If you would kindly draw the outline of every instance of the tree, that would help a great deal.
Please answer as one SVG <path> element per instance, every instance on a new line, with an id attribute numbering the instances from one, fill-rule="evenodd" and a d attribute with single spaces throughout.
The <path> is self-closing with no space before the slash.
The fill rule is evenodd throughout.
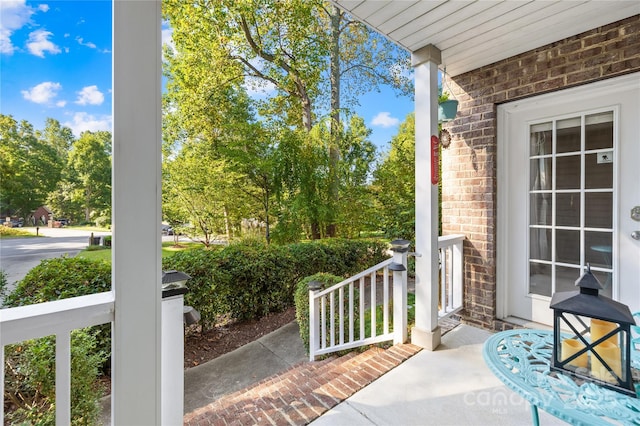
<path id="1" fill-rule="evenodd" d="M 356 182 L 344 173 L 351 168 L 343 166 L 345 143 L 341 117 L 351 117 L 348 107 L 357 104 L 357 96 L 382 84 L 391 84 L 399 88 L 407 88 L 408 55 L 328 3 L 318 0 L 292 0 L 284 2 L 273 0 L 197 0 L 189 2 L 167 0 L 163 5 L 164 16 L 172 25 L 175 50 L 165 49 L 167 84 L 165 103 L 167 146 L 178 146 L 185 140 L 226 145 L 233 148 L 226 152 L 219 151 L 234 169 L 245 177 L 245 190 L 259 200 L 267 224 L 276 200 L 282 210 L 275 212 L 279 237 L 295 238 L 303 227 L 311 238 L 337 235 L 337 224 L 346 205 L 342 198 L 351 199 L 355 191 L 343 194 L 348 186 L 344 179 Z M 259 119 L 257 125 L 268 129 L 272 141 L 260 142 L 251 128 L 241 124 L 243 117 L 251 122 L 254 107 Z M 245 100 L 247 90 L 265 88 L 263 94 Z M 249 141 L 260 144 L 260 148 L 250 149 L 232 141 Z M 315 129 L 330 124 L 330 132 Z M 165 148 L 165 158 L 174 154 Z M 330 122 L 317 118 L 330 117 Z"/>
<path id="2" fill-rule="evenodd" d="M 45 122 L 45 129 L 42 131 L 37 131 L 36 135 L 42 143 L 53 148 L 59 160 L 62 164 L 66 164 L 69 151 L 75 140 L 71 128 L 61 125 L 57 119 L 47 118 Z"/>
<path id="3" fill-rule="evenodd" d="M 23 218 L 28 217 L 32 211 L 45 202 L 48 193 L 54 188 L 60 177 L 62 166 L 54 148 L 38 140 L 31 124 L 25 121 L 18 124 L 12 116 L 0 115 L 0 170 L 0 211 L 10 215 L 18 215 Z"/>
<path id="4" fill-rule="evenodd" d="M 190 222 L 191 226 L 180 229 L 191 238 L 201 242 L 208 248 L 219 235 L 229 235 L 230 224 L 242 217 L 244 204 L 243 198 L 237 189 L 241 177 L 231 169 L 224 159 L 217 158 L 215 151 L 210 144 L 190 141 L 184 144 L 179 154 L 173 159 L 166 161 L 163 167 L 163 213 L 170 223 Z"/>
<path id="5" fill-rule="evenodd" d="M 388 40 L 361 23 L 352 19 L 349 15 L 334 5 L 324 4 L 323 9 L 328 19 L 329 59 L 329 70 L 331 131 L 329 148 L 330 203 L 337 205 L 340 197 L 339 188 L 338 164 L 343 154 L 340 150 L 341 114 L 348 115 L 348 108 L 358 103 L 358 96 L 372 90 L 376 90 L 382 84 L 398 89 L 401 94 L 411 94 L 411 82 L 408 76 L 410 67 L 409 56 Z M 327 229 L 328 236 L 335 236 L 336 228 L 334 220 L 330 219 Z M 343 91 L 343 85 L 347 90 Z"/>
<path id="6" fill-rule="evenodd" d="M 73 188 L 73 200 L 82 205 L 84 212 L 84 220 L 89 223 L 93 217 L 110 216 L 111 208 L 111 132 L 103 131 L 93 132 L 85 131 L 73 145 L 69 154 L 67 178 Z"/>
<path id="7" fill-rule="evenodd" d="M 402 238 L 412 241 L 415 237 L 415 115 L 409 114 L 401 125 L 397 135 L 392 138 L 390 152 L 375 171 L 372 187 L 379 205 L 379 216 L 387 238 Z"/>

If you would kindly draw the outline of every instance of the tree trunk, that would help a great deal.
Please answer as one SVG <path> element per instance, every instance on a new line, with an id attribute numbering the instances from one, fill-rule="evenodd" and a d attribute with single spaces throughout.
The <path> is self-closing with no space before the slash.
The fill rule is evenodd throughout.
<path id="1" fill-rule="evenodd" d="M 330 203 L 334 205 L 330 210 L 330 214 L 326 231 L 327 236 L 331 237 L 335 237 L 337 232 L 336 219 L 336 213 L 339 197 L 339 184 L 338 165 L 340 157 L 339 141 L 340 135 L 340 109 L 341 105 L 340 98 L 340 47 L 339 43 L 340 39 L 340 25 L 342 16 L 342 12 L 334 5 L 330 16 L 331 26 L 330 74 L 331 94 L 331 110 L 330 115 L 331 119 L 330 128 L 329 157 L 329 193 Z"/>

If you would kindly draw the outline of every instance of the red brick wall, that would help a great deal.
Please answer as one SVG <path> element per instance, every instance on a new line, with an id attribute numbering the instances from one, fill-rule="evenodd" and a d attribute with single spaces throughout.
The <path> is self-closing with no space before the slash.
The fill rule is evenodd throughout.
<path id="1" fill-rule="evenodd" d="M 505 328 L 505 323 L 496 320 L 496 205 L 497 201 L 496 162 L 496 108 L 498 104 L 625 74 L 640 71 L 640 15 L 638 15 L 522 54 L 446 80 L 445 90 L 449 90 L 460 103 L 457 118 L 445 126 L 453 137 L 449 148 L 443 150 L 443 187 L 442 218 L 444 234 L 460 233 L 466 235 L 465 248 L 465 293 L 463 319 L 469 323 L 492 329 Z"/>

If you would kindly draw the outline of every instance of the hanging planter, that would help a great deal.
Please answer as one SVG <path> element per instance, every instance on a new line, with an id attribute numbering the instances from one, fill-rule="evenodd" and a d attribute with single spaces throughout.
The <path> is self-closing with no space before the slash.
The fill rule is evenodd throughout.
<path id="1" fill-rule="evenodd" d="M 449 99 L 439 103 L 438 108 L 438 122 L 445 122 L 452 121 L 455 117 L 457 113 L 458 101 L 454 99 Z"/>

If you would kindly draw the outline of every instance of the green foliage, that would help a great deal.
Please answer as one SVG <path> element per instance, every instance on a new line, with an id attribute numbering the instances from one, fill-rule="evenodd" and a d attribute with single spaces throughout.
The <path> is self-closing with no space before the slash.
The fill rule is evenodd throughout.
<path id="1" fill-rule="evenodd" d="M 0 300 L 3 300 L 6 296 L 7 288 L 8 284 L 7 275 L 5 271 L 1 269 L 0 270 Z M 0 302 L 0 309 L 2 305 Z"/>
<path id="2" fill-rule="evenodd" d="M 5 348 L 5 401 L 9 402 L 12 408 L 4 417 L 11 424 L 24 424 L 55 425 L 55 336 L 49 336 L 43 338 L 10 345 Z M 103 395 L 96 382 L 99 372 L 99 368 L 106 360 L 108 354 L 96 347 L 96 340 L 92 332 L 85 330 L 74 330 L 71 334 L 71 425 L 84 425 L 97 424 L 100 412 L 99 398 Z"/>
<path id="3" fill-rule="evenodd" d="M 67 167 L 65 171 L 65 181 L 69 182 L 71 189 L 71 199 L 82 206 L 84 213 L 84 220 L 88 222 L 99 216 L 111 216 L 111 133 L 104 131 L 93 132 L 85 131 L 74 144 L 69 154 Z"/>
<path id="4" fill-rule="evenodd" d="M 81 258 L 60 257 L 42 260 L 40 264 L 29 271 L 23 280 L 19 282 L 15 289 L 5 302 L 5 307 L 13 307 L 39 303 L 102 292 L 111 291 L 111 268 L 109 264 L 104 262 L 95 262 Z"/>
<path id="5" fill-rule="evenodd" d="M 34 235 L 29 232 L 19 228 L 13 228 L 0 224 L 0 238 L 24 237 L 33 237 Z"/>
<path id="6" fill-rule="evenodd" d="M 374 173 L 374 181 L 372 186 L 379 206 L 378 210 L 385 234 L 389 238 L 402 238 L 411 241 L 415 239 L 415 138 L 414 134 L 415 124 L 415 116 L 411 113 L 401 125 L 398 134 L 392 139 L 390 152 Z"/>
<path id="7" fill-rule="evenodd" d="M 49 192 L 53 190 L 59 178 L 64 162 L 58 157 L 55 148 L 38 138 L 31 124 L 25 121 L 18 123 L 12 116 L 0 114 L 0 170 L 0 211 L 7 212 L 11 215 L 26 218 L 31 212 L 44 203 Z"/>
<path id="8" fill-rule="evenodd" d="M 260 317 L 270 312 L 278 311 L 293 305 L 294 285 L 304 277 L 320 272 L 327 272 L 340 276 L 352 275 L 378 263 L 388 257 L 386 253 L 387 244 L 379 241 L 348 240 L 334 239 L 305 243 L 298 243 L 285 246 L 268 245 L 254 241 L 235 243 L 216 251 L 205 250 L 181 252 L 163 260 L 163 270 L 174 269 L 184 271 L 193 278 L 187 283 L 190 291 L 185 295 L 185 303 L 201 312 L 203 326 L 208 327 L 215 325 L 221 316 L 228 315 L 232 318 L 241 320 Z"/>
<path id="9" fill-rule="evenodd" d="M 309 351 L 309 290 L 308 286 L 311 281 L 317 281 L 322 283 L 322 289 L 328 288 L 342 281 L 343 277 L 325 273 L 318 273 L 307 277 L 299 281 L 296 286 L 294 298 L 296 313 L 296 319 L 299 326 L 300 336 L 307 351 L 308 354 Z"/>
<path id="10" fill-rule="evenodd" d="M 6 298 L 3 303 L 4 307 L 16 307 L 103 292 L 111 290 L 111 265 L 106 262 L 98 262 L 78 257 L 74 258 L 61 257 L 42 260 L 40 264 L 30 270 L 24 278 Z M 88 331 L 97 341 L 96 345 L 101 352 L 110 354 L 111 346 L 110 324 L 91 327 Z M 110 366 L 106 363 L 102 366 L 105 370 Z"/>

